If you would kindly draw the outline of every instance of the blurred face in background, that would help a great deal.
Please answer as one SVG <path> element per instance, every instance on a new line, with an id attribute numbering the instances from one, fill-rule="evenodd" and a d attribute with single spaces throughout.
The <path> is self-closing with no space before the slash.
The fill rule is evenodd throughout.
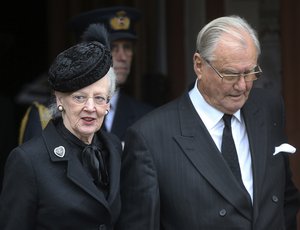
<path id="1" fill-rule="evenodd" d="M 130 72 L 133 55 L 133 42 L 130 40 L 116 40 L 111 43 L 111 50 L 113 61 L 113 66 L 115 73 L 117 77 L 116 79 L 117 85 L 121 85 L 125 83 Z"/>

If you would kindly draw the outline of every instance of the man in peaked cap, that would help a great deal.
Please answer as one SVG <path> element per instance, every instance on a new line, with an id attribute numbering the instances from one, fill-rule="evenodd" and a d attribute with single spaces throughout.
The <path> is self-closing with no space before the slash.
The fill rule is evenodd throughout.
<path id="1" fill-rule="evenodd" d="M 111 109 L 105 120 L 105 126 L 106 130 L 115 133 L 123 142 L 126 129 L 143 115 L 152 110 L 152 106 L 145 104 L 126 94 L 122 87 L 126 82 L 129 75 L 134 54 L 133 50 L 135 41 L 138 39 L 134 28 L 135 24 L 141 17 L 141 13 L 136 8 L 121 6 L 115 6 L 117 7 L 103 8 L 85 12 L 76 16 L 70 20 L 69 27 L 74 33 L 77 39 L 80 40 L 84 31 L 90 24 L 99 23 L 104 24 L 109 32 L 109 36 L 113 61 L 113 67 L 117 77 L 117 90 L 111 100 Z"/>
<path id="2" fill-rule="evenodd" d="M 78 40 L 81 37 L 88 25 L 95 23 L 103 23 L 106 27 L 110 35 L 110 41 L 113 41 L 121 39 L 127 39 L 136 40 L 137 36 L 134 28 L 135 24 L 141 17 L 140 11 L 134 8 L 130 7 L 120 6 L 115 6 L 117 7 L 103 8 L 94 10 L 82 13 L 72 18 L 69 23 L 69 27 L 75 34 Z"/>

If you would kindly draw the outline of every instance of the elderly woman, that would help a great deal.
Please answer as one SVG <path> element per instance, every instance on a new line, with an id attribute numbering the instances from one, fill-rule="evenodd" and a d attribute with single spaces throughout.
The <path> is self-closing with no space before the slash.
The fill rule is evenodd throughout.
<path id="1" fill-rule="evenodd" d="M 115 90 L 115 75 L 111 67 L 112 63 L 111 54 L 107 45 L 97 41 L 87 41 L 78 44 L 64 51 L 57 56 L 49 70 L 49 83 L 54 92 L 56 101 L 55 106 L 56 114 L 43 131 L 41 136 L 33 139 L 15 148 L 9 155 L 6 165 L 2 192 L 0 198 L 0 230 L 13 229 L 31 230 L 36 229 L 73 229 L 87 230 L 92 229 L 112 229 L 120 211 L 119 179 L 120 173 L 120 161 L 122 149 L 120 140 L 112 134 L 100 130 L 105 116 L 109 111 L 109 100 Z"/>

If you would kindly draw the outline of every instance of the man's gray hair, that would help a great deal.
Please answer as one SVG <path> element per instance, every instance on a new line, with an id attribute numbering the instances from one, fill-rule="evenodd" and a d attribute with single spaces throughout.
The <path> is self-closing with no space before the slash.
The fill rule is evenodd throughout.
<path id="1" fill-rule="evenodd" d="M 213 53 L 222 35 L 225 33 L 229 34 L 235 37 L 241 41 L 241 43 L 245 43 L 243 33 L 247 32 L 252 39 L 256 48 L 257 52 L 257 59 L 261 52 L 260 44 L 257 36 L 257 32 L 252 28 L 246 20 L 236 15 L 226 16 L 218 18 L 210 22 L 205 26 L 201 30 L 198 34 L 196 44 L 196 49 L 205 60 L 212 61 L 214 60 Z"/>

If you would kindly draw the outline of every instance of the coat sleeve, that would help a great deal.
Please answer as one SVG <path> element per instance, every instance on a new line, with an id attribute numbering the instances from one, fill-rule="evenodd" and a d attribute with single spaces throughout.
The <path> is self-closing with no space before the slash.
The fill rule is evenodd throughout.
<path id="1" fill-rule="evenodd" d="M 35 217 L 38 205 L 36 197 L 37 193 L 36 188 L 37 190 L 33 168 L 30 159 L 20 147 L 16 147 L 10 154 L 7 160 L 5 168 L 2 192 L 0 196 L 0 230 L 16 229 L 29 230 L 35 229 Z"/>
<path id="2" fill-rule="evenodd" d="M 286 174 L 286 180 L 285 199 L 284 208 L 286 229 L 289 230 L 293 230 L 297 229 L 297 215 L 300 205 L 300 199 L 299 192 L 295 186 L 291 178 L 292 178 L 292 174 L 289 165 L 289 161 L 288 157 L 286 157 L 285 162 L 287 171 Z"/>
<path id="3" fill-rule="evenodd" d="M 135 131 L 131 130 L 128 130 L 128 135 L 126 135 L 125 145 L 122 162 L 121 175 L 121 190 L 122 210 L 116 229 L 129 230 L 155 230 L 160 229 L 159 226 L 160 221 L 159 219 L 160 213 L 159 192 L 157 176 L 153 160 L 141 135 Z"/>
<path id="4" fill-rule="evenodd" d="M 285 225 L 287 230 L 292 230 L 297 229 L 297 215 L 300 205 L 300 195 L 298 190 L 293 181 L 293 177 L 289 162 L 290 162 L 289 155 L 284 155 L 285 167 L 286 171 L 285 172 L 286 177 L 285 192 L 284 196 L 285 198 L 284 205 Z M 280 94 L 278 94 L 279 96 L 280 97 L 275 100 L 274 99 L 274 97 L 270 98 L 269 101 L 273 101 L 277 101 L 278 103 L 276 107 L 277 108 L 279 108 L 279 111 L 271 111 L 271 114 L 280 116 L 282 130 L 281 134 L 283 135 L 283 140 L 288 143 L 288 138 L 284 130 L 285 128 L 286 123 L 285 114 L 285 106 L 284 101 Z"/>

